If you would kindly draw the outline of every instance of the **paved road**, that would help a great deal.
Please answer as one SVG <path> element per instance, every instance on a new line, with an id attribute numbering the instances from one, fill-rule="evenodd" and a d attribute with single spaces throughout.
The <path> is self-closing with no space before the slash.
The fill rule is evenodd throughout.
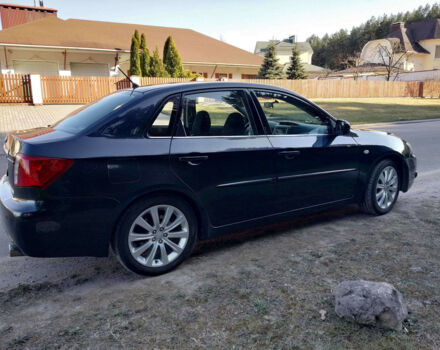
<path id="1" fill-rule="evenodd" d="M 440 120 L 422 122 L 404 123 L 376 124 L 371 128 L 392 132 L 404 138 L 411 143 L 418 158 L 419 170 L 419 174 L 427 174 L 431 172 L 440 170 Z M 85 258 L 53 259 L 48 260 L 38 259 L 27 259 L 27 264 L 18 264 L 13 276 L 9 274 L 7 280 L 0 279 L 0 289 L 20 283 L 28 283 L 41 280 L 50 279 L 57 279 L 68 274 L 88 269 L 96 269 L 109 263 L 106 259 Z M 11 259 L 7 257 L 8 253 L 7 248 L 8 241 L 4 232 L 4 226 L 0 216 L 0 276 L 2 273 L 2 265 L 7 262 L 11 263 Z M 0 158 L 0 173 L 6 166 L 6 162 L 3 154 Z M 57 260 L 55 264 L 53 260 Z"/>
<path id="2" fill-rule="evenodd" d="M 436 119 L 434 120 L 418 121 L 403 123 L 395 123 L 370 125 L 372 128 L 385 131 L 392 132 L 410 142 L 418 159 L 418 167 L 419 173 L 434 171 L 440 169 L 440 120 Z"/>

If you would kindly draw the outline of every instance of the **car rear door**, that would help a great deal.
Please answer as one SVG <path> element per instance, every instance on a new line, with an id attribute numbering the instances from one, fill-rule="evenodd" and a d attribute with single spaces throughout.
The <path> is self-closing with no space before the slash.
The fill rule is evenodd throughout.
<path id="1" fill-rule="evenodd" d="M 252 94 L 259 110 L 263 122 L 268 130 L 268 138 L 273 146 L 276 159 L 277 177 L 277 208 L 279 212 L 294 210 L 351 199 L 355 194 L 356 186 L 358 179 L 358 168 L 359 148 L 351 135 L 338 135 L 334 133 L 333 120 L 321 110 L 306 101 L 289 94 L 270 90 L 254 90 Z"/>
<path id="2" fill-rule="evenodd" d="M 254 119 L 255 107 L 249 103 L 249 96 L 246 89 L 203 90 L 186 93 L 182 97 L 180 120 L 178 122 L 176 134 L 172 139 L 170 150 L 171 169 L 192 192 L 207 212 L 212 225 L 217 227 L 252 219 L 274 212 L 273 204 L 275 192 L 274 180 L 275 168 L 272 147 L 266 135 L 257 135 L 262 128 L 259 119 Z"/>

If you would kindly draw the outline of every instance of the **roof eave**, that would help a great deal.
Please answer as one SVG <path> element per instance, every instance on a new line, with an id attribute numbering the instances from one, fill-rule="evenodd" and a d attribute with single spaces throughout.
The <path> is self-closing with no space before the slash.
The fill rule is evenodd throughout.
<path id="1" fill-rule="evenodd" d="M 188 65 L 200 65 L 213 66 L 218 65 L 223 66 L 240 67 L 244 67 L 254 68 L 259 67 L 262 65 L 260 64 L 236 64 L 232 63 L 212 62 L 188 62 L 184 61 L 181 63 Z"/>
<path id="2" fill-rule="evenodd" d="M 72 50 L 93 51 L 108 52 L 122 52 L 127 53 L 131 52 L 129 50 L 117 49 L 92 48 L 84 47 L 77 47 L 61 46 L 41 45 L 19 44 L 8 43 L 4 43 L 0 42 L 0 46 L 16 47 L 29 48 L 33 48 L 54 49 L 58 49 L 63 50 L 67 49 Z"/>

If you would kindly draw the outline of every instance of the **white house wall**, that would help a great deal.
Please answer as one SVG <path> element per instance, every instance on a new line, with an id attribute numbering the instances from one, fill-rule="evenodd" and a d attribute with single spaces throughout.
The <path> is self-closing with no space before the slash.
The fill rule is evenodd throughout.
<path id="1" fill-rule="evenodd" d="M 106 53 L 84 52 L 74 51 L 76 52 L 71 52 L 67 51 L 66 65 L 64 65 L 64 50 L 39 50 L 8 47 L 6 50 L 8 65 L 6 68 L 6 61 L 3 48 L 1 48 L 0 55 L 0 63 L 2 73 L 14 73 L 14 62 L 27 62 L 31 61 L 40 62 L 45 62 L 55 64 L 58 68 L 58 75 L 71 75 L 70 63 L 97 63 L 106 64 L 108 67 L 108 76 L 112 75 L 110 69 L 114 67 L 115 61 L 115 53 L 113 52 Z M 43 70 L 42 72 L 26 72 L 29 73 L 38 73 L 43 74 L 47 72 Z M 99 76 L 103 74 L 101 69 Z M 32 66 L 36 69 L 36 65 Z"/>
<path id="2" fill-rule="evenodd" d="M 21 72 L 26 73 L 30 73 L 49 74 L 46 66 L 50 65 L 53 69 L 50 70 L 51 74 L 68 76 L 72 75 L 71 63 L 81 64 L 96 64 L 96 75 L 103 76 L 104 72 L 102 68 L 103 63 L 108 67 L 108 72 L 105 76 L 120 76 L 120 73 L 114 71 L 115 59 L 116 52 L 111 52 L 105 53 L 88 51 L 84 52 L 80 51 L 67 51 L 66 64 L 64 62 L 64 50 L 46 49 L 33 49 L 9 47 L 6 50 L 8 66 L 6 63 L 3 47 L 0 46 L 0 65 L 2 73 L 14 73 L 14 62 L 35 62 L 35 64 L 28 64 L 32 71 L 26 72 L 21 68 Z M 206 73 L 208 78 L 215 77 L 215 73 L 222 74 L 232 74 L 232 79 L 241 79 L 243 75 L 256 75 L 260 67 L 249 67 L 225 65 L 205 64 L 184 64 L 184 68 L 197 73 Z M 120 68 L 127 73 L 129 67 L 129 53 L 121 53 L 119 61 Z M 38 71 L 38 62 L 41 62 L 41 71 Z M 92 74 L 89 68 L 87 75 Z M 21 67 L 27 67 L 23 63 Z"/>
<path id="3" fill-rule="evenodd" d="M 419 42 L 420 45 L 430 53 L 426 55 L 422 55 L 424 56 L 422 69 L 426 70 L 429 69 L 440 69 L 440 59 L 435 57 L 436 46 L 440 45 L 440 39 L 433 39 L 429 40 L 423 40 Z"/>
<path id="4" fill-rule="evenodd" d="M 279 59 L 279 63 L 283 65 L 290 62 L 291 53 L 290 51 L 288 52 L 277 52 L 277 58 Z M 313 53 L 311 52 L 300 52 L 299 56 L 302 63 L 305 64 L 311 64 L 312 60 Z M 258 55 L 264 57 L 264 52 Z"/>
<path id="5" fill-rule="evenodd" d="M 242 74 L 247 75 L 258 75 L 259 67 L 250 68 L 252 67 L 233 66 L 229 66 L 215 65 L 209 65 L 183 64 L 184 68 L 192 72 L 194 72 L 203 76 L 205 72 L 208 78 L 215 78 L 215 73 L 222 74 L 228 74 L 226 75 L 232 74 L 232 79 L 242 79 Z"/>

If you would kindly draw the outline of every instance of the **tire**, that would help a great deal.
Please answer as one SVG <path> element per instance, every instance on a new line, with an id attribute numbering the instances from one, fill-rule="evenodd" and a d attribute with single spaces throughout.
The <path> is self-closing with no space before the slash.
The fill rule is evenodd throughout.
<path id="1" fill-rule="evenodd" d="M 117 256 L 122 265 L 129 270 L 138 274 L 152 276 L 165 273 L 175 268 L 190 255 L 198 236 L 198 225 L 196 217 L 190 205 L 183 199 L 176 197 L 162 195 L 140 201 L 132 205 L 126 212 L 121 219 L 115 234 L 113 245 Z"/>
<path id="2" fill-rule="evenodd" d="M 374 168 L 368 181 L 363 201 L 361 203 L 361 209 L 366 213 L 373 215 L 383 215 L 391 211 L 394 206 L 399 194 L 401 179 L 397 165 L 392 160 L 386 159 L 378 163 Z"/>

